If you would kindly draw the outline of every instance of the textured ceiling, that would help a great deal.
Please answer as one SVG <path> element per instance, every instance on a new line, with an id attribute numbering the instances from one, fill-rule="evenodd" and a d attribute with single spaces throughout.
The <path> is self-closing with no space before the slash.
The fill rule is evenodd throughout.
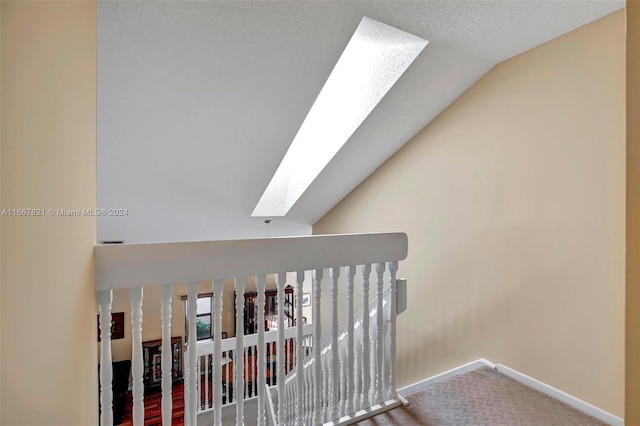
<path id="1" fill-rule="evenodd" d="M 308 233 L 312 225 L 453 101 L 496 64 L 625 6 L 623 1 L 366 1 L 174 2 L 100 2 L 98 40 L 98 207 L 128 208 L 129 216 L 119 218 L 107 217 L 98 219 L 98 240 L 154 241 L 219 239 L 267 236 L 263 220 L 249 217 L 325 81 L 363 15 L 431 41 L 426 48 L 287 215 L 271 223 L 272 235 Z"/>

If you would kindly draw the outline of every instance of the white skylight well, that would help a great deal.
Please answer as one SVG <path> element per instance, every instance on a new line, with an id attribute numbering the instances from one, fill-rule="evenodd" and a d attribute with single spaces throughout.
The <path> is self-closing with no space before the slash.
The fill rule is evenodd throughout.
<path id="1" fill-rule="evenodd" d="M 285 216 L 291 208 L 415 59 L 429 42 L 423 39 L 372 19 L 365 17 L 361 21 L 311 108 L 273 177 L 254 210 L 252 216 L 276 217 Z"/>

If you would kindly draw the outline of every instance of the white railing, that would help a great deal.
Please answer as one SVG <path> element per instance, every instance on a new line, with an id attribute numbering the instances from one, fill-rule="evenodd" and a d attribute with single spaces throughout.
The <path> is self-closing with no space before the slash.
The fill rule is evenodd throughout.
<path id="1" fill-rule="evenodd" d="M 407 236 L 400 233 L 319 236 L 223 241 L 146 244 L 104 245 L 95 247 L 96 287 L 102 337 L 100 355 L 100 420 L 102 425 L 112 425 L 111 316 L 112 290 L 130 289 L 132 327 L 133 425 L 144 425 L 144 402 L 142 362 L 142 310 L 143 286 L 162 285 L 162 353 L 171 353 L 171 301 L 173 284 L 187 283 L 188 342 L 196 342 L 196 301 L 199 281 L 211 281 L 213 296 L 213 340 L 185 353 L 185 425 L 197 424 L 199 409 L 213 414 L 213 424 L 222 425 L 222 406 L 235 403 L 237 425 L 244 424 L 244 400 L 254 396 L 251 392 L 229 392 L 224 386 L 223 374 L 227 374 L 227 383 L 235 383 L 236 389 L 244 389 L 250 380 L 257 390 L 257 409 L 255 420 L 259 426 L 266 424 L 268 410 L 271 424 L 303 424 L 313 405 L 312 424 L 322 424 L 327 418 L 337 424 L 344 413 L 348 423 L 359 416 L 356 408 L 372 413 L 395 403 L 395 365 L 396 271 L 398 261 L 407 255 Z M 245 337 L 242 327 L 237 326 L 235 339 L 222 339 L 222 301 L 225 279 L 235 278 L 235 293 L 244 294 L 245 277 L 255 276 L 259 306 L 264 306 L 266 279 L 268 274 L 275 274 L 278 294 L 278 331 L 264 332 L 264 311 L 258 308 L 258 333 Z M 295 318 L 302 318 L 302 302 L 305 271 L 313 272 L 313 322 L 306 327 L 301 320 L 286 330 L 284 326 L 286 272 L 295 272 Z M 374 267 L 377 298 L 375 320 L 361 327 L 370 338 L 357 339 L 353 302 L 355 266 L 361 264 L 365 310 L 369 309 L 369 273 Z M 321 287 L 324 269 L 329 269 L 331 288 L 331 344 L 321 344 Z M 347 320 L 342 375 L 340 370 L 338 306 L 345 303 L 338 300 L 338 279 L 341 267 L 345 269 L 347 278 L 346 301 Z M 162 425 L 171 425 L 171 364 L 162 357 Z M 356 393 L 372 400 L 355 402 L 354 366 L 359 366 L 361 357 L 363 369 L 363 388 Z M 389 265 L 389 317 L 383 318 L 383 293 L 385 265 Z M 285 376 L 295 370 L 296 391 L 290 386 L 288 399 Z M 272 384 L 277 390 L 278 406 L 265 405 L 272 395 L 267 391 Z M 232 368 L 225 358 L 236 363 L 253 363 L 254 367 Z M 329 397 L 328 414 L 322 417 L 323 394 Z M 243 309 L 237 309 L 236 324 L 243 324 Z M 327 359 L 325 370 L 319 363 L 310 363 L 310 359 Z M 272 369 L 275 354 L 275 375 L 268 373 L 267 355 Z M 285 400 L 291 401 L 291 414 L 286 414 Z M 360 344 L 371 349 L 356 353 Z M 363 324 L 370 316 L 363 315 Z"/>
<path id="2" fill-rule="evenodd" d="M 244 401 L 254 398 L 261 392 L 257 382 L 259 365 L 264 365 L 265 377 L 265 383 L 268 388 L 277 384 L 276 349 L 278 332 L 275 330 L 264 332 L 264 343 L 261 347 L 258 343 L 258 333 L 244 336 L 241 350 L 238 349 L 238 338 L 222 339 L 222 355 L 220 364 L 222 385 L 222 407 L 235 403 L 240 399 Z M 196 376 L 200 378 L 197 384 L 197 412 L 204 412 L 213 410 L 214 393 L 217 388 L 213 383 L 214 369 L 213 359 L 214 349 L 212 340 L 198 341 L 197 347 Z M 297 362 L 294 350 L 296 339 L 297 327 L 287 327 L 285 331 L 285 341 L 284 362 L 285 374 L 292 371 Z M 310 353 L 312 346 L 313 324 L 303 325 L 303 344 L 306 353 Z M 265 360 L 264 364 L 259 364 L 257 358 L 262 346 Z M 185 354 L 185 368 L 188 368 L 189 350 Z M 236 365 L 242 366 L 236 371 Z M 237 408 L 243 404 L 236 404 Z M 237 372 L 240 376 L 236 377 Z"/>
<path id="3" fill-rule="evenodd" d="M 391 332 L 392 316 L 397 315 L 406 309 L 406 280 L 399 278 L 396 282 L 396 293 L 403 296 L 395 302 L 395 313 L 391 304 L 393 284 L 383 289 L 382 298 L 377 296 L 370 301 L 365 291 L 363 298 L 368 304 L 354 316 L 338 330 L 338 351 L 332 352 L 333 336 L 325 340 L 320 349 L 320 356 L 316 358 L 313 353 L 305 358 L 303 366 L 303 381 L 298 380 L 296 369 L 287 375 L 285 382 L 285 398 L 283 406 L 284 424 L 296 424 L 299 416 L 304 424 L 317 424 L 352 423 L 371 416 L 371 412 L 399 405 L 400 401 L 396 399 L 393 366 L 394 337 Z M 333 359 L 336 352 L 339 360 L 339 380 L 334 386 Z M 301 413 L 295 403 L 299 392 L 300 381 L 303 383 Z M 382 345 L 378 344 L 379 331 L 382 331 Z M 378 387 L 371 384 L 382 384 L 382 392 L 378 392 Z M 369 336 L 376 336 L 375 342 L 371 345 Z M 394 262 L 390 262 L 389 269 L 394 270 Z M 382 348 L 382 357 L 378 356 L 378 348 Z M 378 305 L 378 300 L 382 300 L 382 310 Z M 382 328 L 379 328 L 379 318 L 382 318 Z M 365 277 L 368 268 L 366 266 L 363 270 Z M 378 366 L 382 367 L 380 377 Z"/>

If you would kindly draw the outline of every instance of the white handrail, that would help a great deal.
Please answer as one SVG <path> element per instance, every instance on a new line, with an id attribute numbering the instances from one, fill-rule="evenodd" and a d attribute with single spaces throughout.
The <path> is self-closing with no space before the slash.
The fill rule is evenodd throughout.
<path id="1" fill-rule="evenodd" d="M 309 270 L 342 266 L 401 260 L 407 257 L 407 236 L 403 233 L 380 233 L 376 234 L 355 234 L 310 236 L 241 240 L 189 242 L 123 244 L 113 245 L 98 245 L 94 246 L 96 291 L 136 287 L 150 285 L 171 284 L 266 274 L 288 271 Z"/>
<path id="2" fill-rule="evenodd" d="M 109 384 L 111 376 L 109 327 L 112 289 L 129 289 L 131 294 L 134 368 L 134 424 L 143 423 L 142 371 L 139 367 L 142 353 L 142 287 L 150 285 L 165 285 L 162 300 L 163 352 L 167 354 L 171 333 L 171 285 L 187 282 L 189 341 L 195 343 L 185 353 L 185 424 L 195 425 L 202 408 L 213 410 L 214 424 L 222 425 L 222 405 L 236 404 L 237 425 L 243 424 L 245 415 L 243 400 L 256 396 L 257 383 L 258 413 L 256 419 L 261 426 L 267 420 L 265 414 L 281 423 L 293 421 L 298 425 L 320 420 L 336 421 L 346 414 L 362 411 L 395 395 L 395 315 L 405 308 L 388 309 L 388 300 L 382 301 L 385 265 L 390 265 L 390 284 L 396 286 L 395 265 L 407 256 L 407 236 L 403 233 L 331 235 L 245 240 L 142 244 L 103 245 L 95 247 L 96 291 L 104 340 L 101 347 L 101 407 L 106 411 L 101 418 L 102 425 L 109 425 L 112 394 Z M 278 330 L 264 331 L 264 310 L 259 309 L 258 334 L 244 335 L 242 298 L 236 300 L 236 338 L 222 340 L 222 302 L 225 280 L 235 278 L 235 291 L 242 295 L 246 276 L 255 276 L 259 292 L 258 307 L 264 306 L 264 293 L 267 274 L 276 274 L 278 291 Z M 210 281 L 214 287 L 211 320 L 214 340 L 196 342 L 196 301 L 200 281 Z M 323 269 L 330 269 L 331 292 L 323 298 L 332 304 L 331 333 L 324 344 L 320 339 L 320 304 Z M 286 275 L 296 271 L 296 326 L 284 327 Z M 313 272 L 313 323 L 305 325 L 302 320 L 302 296 L 306 270 Z M 363 267 L 362 281 L 365 310 L 362 323 L 353 312 L 354 275 L 359 268 Z M 169 360 L 163 357 L 163 423 L 170 422 L 171 377 Z M 341 326 L 337 322 L 338 306 L 343 295 L 337 279 L 344 267 L 347 279 L 347 323 Z M 376 268 L 375 282 L 377 291 L 372 301 L 368 298 L 369 275 L 373 264 Z M 261 391 L 271 385 L 278 390 L 277 410 L 267 399 L 268 393 Z M 227 359 L 234 361 L 235 378 L 231 376 L 231 365 Z M 358 354 L 366 354 L 361 363 Z M 391 299 L 398 297 L 392 289 Z M 375 343 L 368 340 L 375 335 Z"/>
<path id="3" fill-rule="evenodd" d="M 213 340 L 208 339 L 198 341 L 197 346 L 197 356 L 200 357 L 206 355 L 214 354 L 213 344 Z M 228 338 L 221 341 L 221 352 L 224 352 L 236 350 L 236 338 Z M 244 335 L 243 340 L 243 347 L 250 347 L 258 345 L 258 333 L 254 333 L 256 334 Z M 265 343 L 270 343 L 277 342 L 277 330 L 273 330 L 264 332 L 264 339 Z M 284 328 L 284 337 L 288 340 L 296 337 L 296 326 Z M 303 327 L 303 335 L 309 335 L 313 334 L 313 324 L 305 324 Z"/>
<path id="4" fill-rule="evenodd" d="M 212 412 L 220 414 L 221 407 L 235 405 L 236 410 L 243 410 L 239 406 L 243 405 L 243 400 L 247 401 L 256 398 L 263 400 L 266 406 L 265 394 L 261 393 L 260 389 L 269 388 L 270 384 L 264 383 L 262 387 L 259 382 L 257 387 L 252 387 L 250 393 L 246 387 L 243 389 L 237 376 L 242 371 L 246 372 L 250 369 L 264 370 L 264 368 L 257 368 L 253 355 L 265 346 L 277 342 L 279 332 L 275 330 L 262 332 L 264 344 L 260 345 L 260 333 L 248 335 L 243 335 L 241 339 L 234 337 L 221 340 L 219 353 L 227 354 L 228 360 L 222 361 L 218 367 L 214 363 L 210 375 L 215 376 L 215 369 L 219 370 L 233 361 L 238 368 L 227 369 L 227 374 L 221 379 L 225 382 L 227 378 L 233 379 L 234 397 L 230 398 L 230 389 L 227 389 L 226 400 L 217 407 L 208 405 L 208 396 L 202 401 L 202 392 L 197 393 L 196 402 L 197 412 Z M 204 359 L 205 371 L 207 371 L 209 357 L 216 354 L 215 342 L 211 339 L 196 342 L 196 365 L 200 366 Z M 297 339 L 298 326 L 286 327 L 283 333 L 286 343 L 290 344 Z M 213 378 L 211 384 L 205 383 L 205 396 L 210 385 L 214 399 L 221 387 L 220 382 Z M 313 324 L 306 324 L 302 326 L 303 338 L 310 337 L 313 333 Z M 184 355 L 185 368 L 190 369 L 192 354 L 188 348 Z M 249 358 L 253 360 L 247 365 L 247 348 L 255 352 Z M 290 367 L 295 366 L 300 358 L 296 356 L 295 360 L 290 360 Z M 237 348 L 239 343 L 243 343 L 241 348 Z M 231 357 L 231 353 L 235 355 L 235 360 Z M 229 376 L 232 369 L 234 376 Z M 295 368 L 286 371 L 294 371 Z"/>

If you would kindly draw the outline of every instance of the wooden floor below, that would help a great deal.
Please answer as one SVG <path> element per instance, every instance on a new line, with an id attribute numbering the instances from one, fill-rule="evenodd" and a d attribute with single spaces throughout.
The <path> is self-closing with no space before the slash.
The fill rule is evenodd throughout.
<path id="1" fill-rule="evenodd" d="M 161 400 L 162 400 L 161 393 L 159 390 L 156 392 L 149 392 L 144 397 L 145 413 L 144 426 L 158 426 L 162 425 Z M 172 393 L 172 400 L 173 404 L 172 413 L 172 425 L 177 426 L 184 426 L 184 385 L 181 383 L 176 383 L 173 388 Z M 133 426 L 132 415 L 132 396 L 129 392 L 123 420 L 120 424 L 124 426 Z"/>

